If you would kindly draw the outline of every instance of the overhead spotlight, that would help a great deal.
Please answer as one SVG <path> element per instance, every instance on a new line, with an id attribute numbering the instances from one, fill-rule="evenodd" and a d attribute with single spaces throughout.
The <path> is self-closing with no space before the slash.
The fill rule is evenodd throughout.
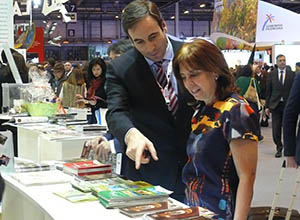
<path id="1" fill-rule="evenodd" d="M 206 5 L 207 4 L 203 3 L 202 4 L 201 3 L 199 7 L 202 8 L 206 7 Z"/>
<path id="2" fill-rule="evenodd" d="M 53 34 L 53 30 L 51 30 L 50 32 L 49 30 L 49 35 L 52 35 Z"/>
<path id="3" fill-rule="evenodd" d="M 41 4 L 41 0 L 33 0 L 33 2 L 34 6 L 32 6 L 36 9 L 39 8 L 40 4 Z"/>
<path id="4" fill-rule="evenodd" d="M 175 19 L 175 16 L 171 16 L 170 19 L 173 19 L 171 20 Z"/>
<path id="5" fill-rule="evenodd" d="M 57 22 L 53 22 L 54 23 L 52 25 L 56 26 L 57 24 Z"/>
<path id="6" fill-rule="evenodd" d="M 185 14 L 189 14 L 189 10 L 185 10 L 184 13 Z"/>
<path id="7" fill-rule="evenodd" d="M 48 22 L 45 20 L 43 20 L 43 23 L 46 24 Z"/>
<path id="8" fill-rule="evenodd" d="M 41 4 L 41 0 L 33 0 L 33 3 L 36 5 L 40 5 Z"/>
<path id="9" fill-rule="evenodd" d="M 114 17 L 117 19 L 120 17 L 117 15 Z"/>
<path id="10" fill-rule="evenodd" d="M 108 44 L 112 44 L 112 40 L 108 40 L 107 42 Z"/>
<path id="11" fill-rule="evenodd" d="M 61 18 L 61 15 L 57 15 L 57 18 Z"/>

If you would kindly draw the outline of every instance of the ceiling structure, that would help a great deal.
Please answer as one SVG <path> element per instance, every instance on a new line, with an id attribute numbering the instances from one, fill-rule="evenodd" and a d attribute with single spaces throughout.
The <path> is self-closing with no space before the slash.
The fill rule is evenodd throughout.
<path id="1" fill-rule="evenodd" d="M 67 10 L 70 11 L 71 5 L 76 6 L 75 12 L 77 12 L 77 20 L 108 20 L 119 19 L 121 14 L 122 9 L 132 0 L 70 0 L 66 3 L 65 3 Z M 179 3 L 179 10 L 180 20 L 207 21 L 212 21 L 213 15 L 214 4 L 214 0 L 152 0 L 157 4 L 166 20 L 174 19 L 175 11 L 175 7 L 176 3 Z M 266 0 L 266 1 L 284 8 L 288 9 L 297 13 L 300 13 L 300 0 Z M 41 13 L 41 5 L 38 9 L 33 9 L 33 20 L 55 20 L 59 19 L 59 12 L 53 12 L 46 17 Z M 25 20 L 24 15 L 23 17 L 15 16 L 15 20 Z M 201 3 L 206 5 L 204 7 L 200 7 Z M 27 0 L 17 0 L 19 2 L 23 2 Z M 23 4 L 21 7 L 25 7 Z"/>

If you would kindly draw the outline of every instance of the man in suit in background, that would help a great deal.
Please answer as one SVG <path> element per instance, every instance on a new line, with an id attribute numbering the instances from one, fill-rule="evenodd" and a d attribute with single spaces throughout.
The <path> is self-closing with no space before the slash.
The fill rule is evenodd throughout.
<path id="1" fill-rule="evenodd" d="M 287 167 L 292 167 L 297 169 L 300 164 L 300 126 L 300 122 L 298 125 L 298 133 L 296 138 L 296 131 L 297 123 L 300 112 L 300 74 L 296 74 L 294 82 L 284 111 L 283 122 L 283 128 L 284 150 L 284 155 L 286 158 L 287 163 Z"/>
<path id="2" fill-rule="evenodd" d="M 272 132 L 273 140 L 276 145 L 276 151 L 275 157 L 278 158 L 282 156 L 282 151 L 283 147 L 282 140 L 282 121 L 284 108 L 286 104 L 293 81 L 295 74 L 286 67 L 286 59 L 284 55 L 281 54 L 276 57 L 276 64 L 279 67 L 269 74 L 267 81 L 266 100 L 266 114 L 268 115 L 272 112 Z"/>
<path id="3" fill-rule="evenodd" d="M 123 11 L 122 18 L 122 27 L 133 43 L 134 47 L 109 63 L 107 73 L 106 88 L 108 107 L 108 111 L 106 116 L 110 132 L 122 143 L 127 146 L 126 153 L 128 159 L 124 173 L 129 178 L 133 180 L 143 180 L 155 185 L 160 185 L 174 191 L 173 198 L 183 201 L 184 195 L 184 186 L 181 179 L 181 171 L 187 160 L 186 149 L 186 143 L 190 130 L 190 120 L 193 110 L 187 106 L 189 96 L 186 90 L 178 86 L 171 67 L 174 54 L 183 43 L 171 39 L 166 35 L 167 27 L 157 7 L 153 2 L 144 0 L 135 0 L 128 4 Z"/>

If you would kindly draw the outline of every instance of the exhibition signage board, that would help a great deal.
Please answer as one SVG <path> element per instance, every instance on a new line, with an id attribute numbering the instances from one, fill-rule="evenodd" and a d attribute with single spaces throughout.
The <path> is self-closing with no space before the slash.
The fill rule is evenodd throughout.
<path id="1" fill-rule="evenodd" d="M 259 1 L 258 4 L 257 22 L 256 33 L 256 42 L 267 42 L 282 43 L 299 41 L 300 29 L 300 22 L 299 24 L 300 16 L 296 13 L 291 11 L 269 3 L 263 1 Z"/>

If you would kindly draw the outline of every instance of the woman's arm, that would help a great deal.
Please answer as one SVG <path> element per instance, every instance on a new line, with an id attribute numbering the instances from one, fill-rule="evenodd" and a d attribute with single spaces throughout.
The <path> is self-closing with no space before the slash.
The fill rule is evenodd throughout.
<path id="1" fill-rule="evenodd" d="M 250 207 L 253 194 L 254 183 L 256 174 L 257 160 L 257 142 L 251 140 L 247 140 L 237 139 L 231 141 L 230 146 L 234 162 L 239 178 L 239 183 L 236 198 L 235 212 L 234 216 L 234 220 L 246 220 L 247 218 Z"/>

